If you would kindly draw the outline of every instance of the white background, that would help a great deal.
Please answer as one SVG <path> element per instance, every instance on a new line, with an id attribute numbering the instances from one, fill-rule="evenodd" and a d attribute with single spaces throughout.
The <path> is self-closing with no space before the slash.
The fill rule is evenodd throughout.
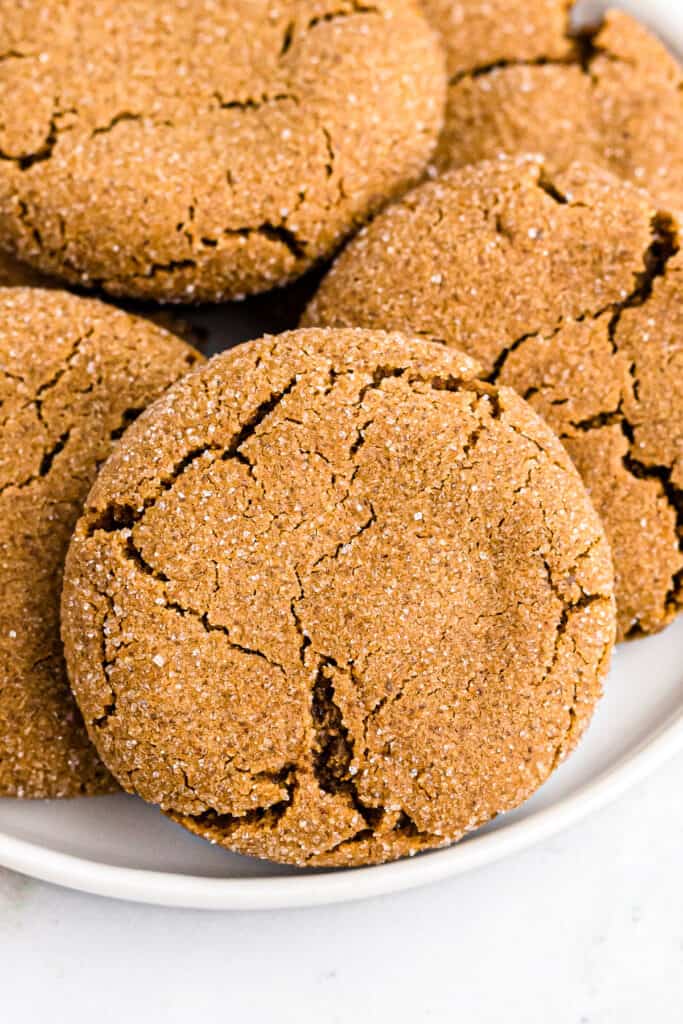
<path id="1" fill-rule="evenodd" d="M 172 911 L 108 901 L 61 890 L 0 870 L 0 1024 L 180 1022 L 211 1020 L 238 1022 L 393 1022 L 450 1021 L 466 1024 L 682 1024 L 683 1012 L 683 757 L 679 757 L 612 807 L 553 840 L 489 868 L 425 889 L 364 903 L 311 910 L 249 914 Z M 665 13 L 683 23 L 683 0 L 623 3 L 645 16 Z"/>
<path id="2" fill-rule="evenodd" d="M 491 867 L 429 888 L 372 901 L 320 909 L 246 914 L 164 910 L 79 895 L 0 871 L 0 1021 L 15 1024 L 53 1022 L 76 1024 L 170 1024 L 210 1020 L 261 1024 L 449 1022 L 467 1024 L 681 1024 L 683 1014 L 683 757 L 677 758 L 613 806 L 553 840 Z"/>

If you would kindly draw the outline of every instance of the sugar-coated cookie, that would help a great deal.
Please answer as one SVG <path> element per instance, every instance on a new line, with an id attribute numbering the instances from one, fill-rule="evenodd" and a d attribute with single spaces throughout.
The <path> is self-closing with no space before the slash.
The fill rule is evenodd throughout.
<path id="1" fill-rule="evenodd" d="M 450 842 L 528 797 L 573 747 L 592 713 L 607 668 L 615 631 L 611 556 L 602 526 L 564 449 L 546 425 L 512 390 L 478 382 L 476 364 L 452 348 L 376 332 L 307 330 L 265 338 L 220 355 L 176 385 L 135 423 L 97 478 L 69 550 L 62 606 L 63 637 L 72 684 L 90 732 L 105 762 L 125 788 L 154 803 L 190 830 L 236 851 L 299 865 L 346 865 L 379 862 Z"/>
<path id="2" fill-rule="evenodd" d="M 434 164 L 441 169 L 508 154 L 542 153 L 551 171 L 563 169 L 576 159 L 594 162 L 647 189 L 664 203 L 683 210 L 683 70 L 661 42 L 642 25 L 624 12 L 610 11 L 600 23 L 577 34 L 570 27 L 570 2 L 563 0 L 422 0 L 423 8 L 444 41 L 448 59 L 449 85 L 446 122 Z"/>
<path id="3" fill-rule="evenodd" d="M 452 172 L 420 188 L 378 217 L 341 255 L 306 312 L 304 323 L 411 330 L 462 349 L 481 359 L 488 379 L 515 387 L 556 430 L 575 462 L 605 524 L 613 550 L 621 637 L 653 632 L 667 624 L 683 603 L 683 255 L 679 253 L 679 220 L 638 190 L 601 170 L 575 164 L 564 174 L 554 177 L 539 163 L 527 160 L 499 160 Z"/>
<path id="4" fill-rule="evenodd" d="M 331 251 L 381 203 L 420 177 L 442 126 L 446 81 L 443 56 L 435 34 L 413 0 L 163 0 L 22 0 L 0 0 L 0 96 L 4 95 L 0 139 L 0 243 L 29 265 L 74 284 L 99 287 L 117 295 L 189 302 L 225 299 L 263 290 L 292 279 Z"/>
<path id="5" fill-rule="evenodd" d="M 61 292 L 29 288 L 0 288 L 0 591 L 3 597 L 0 618 L 0 796 L 33 797 L 64 797 L 109 791 L 115 784 L 92 748 L 67 682 L 59 633 L 59 606 L 63 563 L 70 536 L 99 464 L 106 459 L 130 420 L 200 358 L 177 338 L 150 323 L 91 300 Z"/>

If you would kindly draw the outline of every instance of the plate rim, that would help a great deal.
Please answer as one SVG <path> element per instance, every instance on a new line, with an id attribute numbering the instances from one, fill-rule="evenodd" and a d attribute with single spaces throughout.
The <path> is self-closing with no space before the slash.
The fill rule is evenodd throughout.
<path id="1" fill-rule="evenodd" d="M 124 867 L 56 851 L 0 831 L 0 866 L 75 891 L 137 903 L 185 909 L 246 911 L 303 908 L 348 902 L 410 890 L 488 865 L 555 835 L 619 797 L 683 750 L 683 705 L 618 760 L 573 793 L 499 830 L 472 836 L 467 841 L 407 859 L 377 866 L 325 871 L 315 875 L 305 872 L 287 876 L 224 878 Z"/>

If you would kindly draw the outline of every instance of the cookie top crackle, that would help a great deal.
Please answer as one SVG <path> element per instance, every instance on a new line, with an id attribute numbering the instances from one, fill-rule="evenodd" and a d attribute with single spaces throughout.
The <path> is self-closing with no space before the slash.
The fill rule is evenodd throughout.
<path id="1" fill-rule="evenodd" d="M 69 551 L 62 607 L 63 634 L 72 683 L 91 735 L 103 758 L 125 788 L 155 803 L 187 828 L 233 850 L 299 865 L 344 865 L 378 862 L 448 843 L 528 797 L 574 745 L 591 716 L 615 637 L 611 558 L 604 532 L 569 458 L 550 430 L 512 390 L 479 383 L 474 362 L 452 349 L 381 332 L 309 330 L 254 341 L 222 355 L 185 379 L 137 420 L 98 477 Z"/>
<path id="2" fill-rule="evenodd" d="M 609 11 L 601 22 L 575 29 L 570 18 L 573 3 L 561 0 L 422 0 L 423 9 L 442 37 L 447 54 L 449 81 L 446 121 L 434 163 L 441 170 L 507 154 L 542 154 L 550 171 L 564 170 L 573 160 L 591 161 L 648 190 L 663 203 L 683 210 L 683 72 L 678 62 L 655 35 L 623 11 Z"/>
<path id="3" fill-rule="evenodd" d="M 116 785 L 91 746 L 68 685 L 59 634 L 59 605 L 63 564 L 70 536 L 99 464 L 106 459 L 127 425 L 142 408 L 197 362 L 199 355 L 166 331 L 98 302 L 61 292 L 24 288 L 1 288 L 0 295 L 0 591 L 3 599 L 0 614 L 0 796 L 50 798 L 107 792 Z"/>
<path id="4" fill-rule="evenodd" d="M 328 253 L 381 203 L 419 178 L 434 146 L 442 123 L 446 81 L 442 54 L 435 35 L 412 0 L 200 0 L 151 3 L 143 0 L 0 0 L 0 96 L 7 96 L 0 125 L 0 244 L 36 268 L 82 286 L 98 286 L 114 294 L 178 301 L 215 301 L 260 291 L 292 279 Z"/>
<path id="5" fill-rule="evenodd" d="M 679 251 L 680 222 L 675 214 L 660 207 L 644 193 L 597 168 L 576 164 L 555 177 L 537 161 L 503 159 L 459 170 L 419 188 L 381 215 L 348 246 L 331 270 L 304 316 L 304 323 L 341 327 L 348 325 L 412 331 L 463 349 L 482 361 L 487 379 L 515 387 L 554 428 L 571 454 L 604 521 L 614 554 L 621 637 L 654 632 L 666 625 L 683 603 L 683 255 Z"/>

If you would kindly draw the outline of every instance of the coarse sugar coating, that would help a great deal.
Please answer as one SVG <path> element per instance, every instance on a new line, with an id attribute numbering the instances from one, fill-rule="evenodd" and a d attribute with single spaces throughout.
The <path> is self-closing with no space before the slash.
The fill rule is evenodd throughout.
<path id="1" fill-rule="evenodd" d="M 9 254 L 0 250 L 0 287 L 26 287 L 63 290 L 63 283 L 57 278 L 48 276 L 21 262 Z M 187 321 L 178 317 L 165 308 L 151 305 L 138 314 L 176 335 L 193 346 L 201 346 L 205 340 L 205 332 Z"/>
<path id="2" fill-rule="evenodd" d="M 107 792 L 116 786 L 90 743 L 68 684 L 59 633 L 59 605 L 63 563 L 70 536 L 99 464 L 106 458 L 130 420 L 198 360 L 198 354 L 164 330 L 98 302 L 61 292 L 29 288 L 0 288 L 0 573 L 3 602 L 0 617 L 0 796 L 47 798 Z"/>
<path id="3" fill-rule="evenodd" d="M 683 71 L 661 41 L 636 20 L 621 11 L 608 11 L 603 20 L 576 33 L 569 22 L 572 4 L 561 0 L 439 0 L 421 0 L 426 14 L 441 35 L 446 49 L 449 81 L 446 121 L 434 163 L 441 170 L 507 154 L 542 153 L 550 170 L 563 170 L 575 159 L 593 162 L 649 190 L 664 203 L 683 210 Z"/>
<path id="4" fill-rule="evenodd" d="M 517 0 L 420 0 L 421 7 L 442 40 L 446 53 L 448 76 L 453 79 L 520 62 L 535 64 L 544 61 L 565 61 L 573 57 L 575 44 L 570 35 L 570 18 L 574 0 L 527 0 L 522 4 Z"/>
<path id="5" fill-rule="evenodd" d="M 538 161 L 503 159 L 452 172 L 418 189 L 378 217 L 341 255 L 307 310 L 303 323 L 409 330 L 463 349 L 482 361 L 487 379 L 515 387 L 557 432 L 578 467 L 606 527 L 614 555 L 620 636 L 654 632 L 668 623 L 683 603 L 683 256 L 679 251 L 679 221 L 642 192 L 597 168 L 576 164 L 554 177 Z"/>
<path id="6" fill-rule="evenodd" d="M 574 467 L 552 432 L 513 391 L 478 382 L 476 364 L 455 350 L 393 333 L 306 330 L 261 339 L 220 355 L 169 391 L 134 424 L 97 479 L 69 550 L 62 605 L 62 627 L 70 677 L 88 728 L 105 762 L 121 782 L 194 832 L 233 850 L 298 865 L 349 865 L 378 862 L 448 843 L 528 797 L 576 743 L 593 710 L 609 660 L 615 629 L 611 560 L 606 538 Z"/>
<path id="7" fill-rule="evenodd" d="M 7 94 L 0 131 L 0 244 L 36 268 L 82 286 L 98 286 L 114 294 L 173 301 L 215 301 L 261 291 L 295 278 L 334 247 L 386 199 L 401 192 L 421 176 L 442 125 L 446 83 L 444 60 L 437 38 L 413 0 L 191 0 L 167 0 L 162 4 L 131 0 L 0 0 L 0 94 Z"/>

